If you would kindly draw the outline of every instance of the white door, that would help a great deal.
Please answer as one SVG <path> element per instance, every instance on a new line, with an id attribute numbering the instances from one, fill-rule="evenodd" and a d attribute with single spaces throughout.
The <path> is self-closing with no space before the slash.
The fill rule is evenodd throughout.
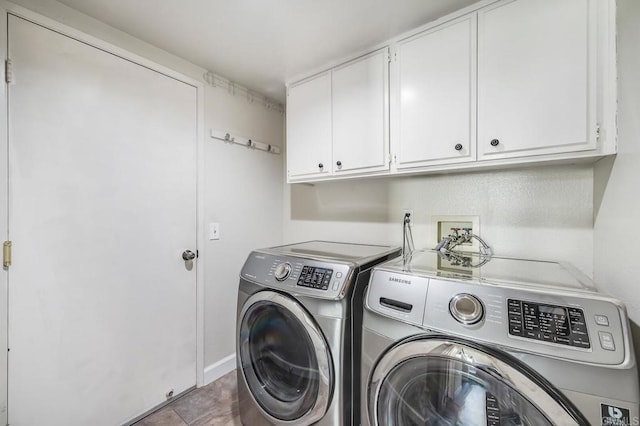
<path id="1" fill-rule="evenodd" d="M 518 0 L 510 2 L 502 2 L 480 11 L 478 17 L 478 149 L 480 159 L 489 159 L 595 149 L 595 108 L 589 107 L 596 104 L 592 98 L 595 94 L 595 43 L 591 43 L 597 30 L 592 11 L 596 2 L 587 0 L 559 0 L 553 1 Z"/>
<path id="2" fill-rule="evenodd" d="M 331 136 L 331 72 L 326 72 L 303 82 L 295 84 L 288 89 L 287 98 L 287 179 L 317 177 L 329 174 L 331 170 Z"/>
<path id="3" fill-rule="evenodd" d="M 385 48 L 333 70 L 332 83 L 333 169 L 335 173 L 363 172 L 388 170 L 389 164 L 387 160 L 388 152 L 388 49 Z"/>
<path id="4" fill-rule="evenodd" d="M 475 46 L 476 18 L 474 14 L 442 25 L 399 43 L 397 53 L 397 100 L 398 137 L 397 168 L 407 168 L 438 164 L 463 162 L 475 160 L 475 99 L 476 77 L 475 66 L 476 50 Z"/>
<path id="5" fill-rule="evenodd" d="M 9 271 L 9 424 L 14 425 L 119 425 L 164 401 L 166 392 L 180 393 L 196 384 L 196 270 L 181 258 L 183 251 L 196 248 L 196 88 L 124 59 L 11 15 L 8 24 L 9 52 L 16 80 L 9 86 L 9 234 L 13 244 L 13 264 Z"/>

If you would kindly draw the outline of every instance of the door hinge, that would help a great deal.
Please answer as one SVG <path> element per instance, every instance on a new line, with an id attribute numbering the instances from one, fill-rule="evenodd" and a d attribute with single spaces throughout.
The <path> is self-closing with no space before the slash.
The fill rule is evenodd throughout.
<path id="1" fill-rule="evenodd" d="M 8 85 L 9 84 L 13 82 L 13 76 L 12 63 L 11 59 L 6 59 L 5 62 L 5 81 Z"/>
<path id="2" fill-rule="evenodd" d="M 600 125 L 598 124 L 597 123 L 595 131 L 596 141 L 599 141 L 600 137 Z"/>
<path id="3" fill-rule="evenodd" d="M 3 267 L 6 271 L 11 265 L 12 257 L 12 242 L 10 241 L 5 241 L 3 244 Z"/>

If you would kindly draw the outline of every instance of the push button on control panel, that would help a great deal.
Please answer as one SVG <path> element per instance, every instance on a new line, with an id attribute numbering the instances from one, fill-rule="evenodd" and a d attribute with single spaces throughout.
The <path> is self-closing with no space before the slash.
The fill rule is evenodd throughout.
<path id="1" fill-rule="evenodd" d="M 615 351 L 615 345 L 612 334 L 608 332 L 599 331 L 599 338 L 601 346 L 603 349 L 611 351 Z"/>
<path id="2" fill-rule="evenodd" d="M 594 318 L 597 325 L 604 326 L 609 326 L 609 324 L 608 317 L 604 315 L 595 315 Z"/>

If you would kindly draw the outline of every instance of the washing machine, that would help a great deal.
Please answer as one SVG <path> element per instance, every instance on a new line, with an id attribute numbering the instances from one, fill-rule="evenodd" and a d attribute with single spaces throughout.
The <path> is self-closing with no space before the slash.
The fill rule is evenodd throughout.
<path id="1" fill-rule="evenodd" d="M 362 338 L 362 424 L 379 426 L 440 425 L 640 425 L 638 375 L 625 307 L 620 301 L 597 292 L 588 278 L 569 266 L 558 263 L 472 255 L 445 255 L 436 251 L 422 251 L 405 260 L 388 262 L 375 268 L 366 294 Z"/>
<path id="2" fill-rule="evenodd" d="M 344 425 L 359 424 L 359 403 L 359 358 L 363 293 L 373 267 L 400 254 L 400 249 L 395 247 L 316 241 L 301 243 L 253 251 L 248 257 L 241 271 L 239 287 L 237 327 L 237 373 L 241 420 L 245 426 L 275 425 Z"/>

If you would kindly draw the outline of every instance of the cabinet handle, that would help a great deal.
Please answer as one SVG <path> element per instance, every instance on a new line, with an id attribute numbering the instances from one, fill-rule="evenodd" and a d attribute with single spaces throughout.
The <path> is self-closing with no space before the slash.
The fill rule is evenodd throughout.
<path id="1" fill-rule="evenodd" d="M 463 147 L 463 146 L 464 145 L 457 143 L 459 144 L 456 144 L 454 148 L 456 149 L 454 150 L 461 151 Z"/>
<path id="2" fill-rule="evenodd" d="M 491 139 L 490 145 L 494 147 L 499 145 L 500 141 L 497 139 L 493 139 L 492 141 Z"/>
<path id="3" fill-rule="evenodd" d="M 342 166 L 342 162 L 341 161 L 337 161 L 336 164 L 339 168 L 340 167 Z"/>
<path id="4" fill-rule="evenodd" d="M 319 163 L 318 166 L 319 169 L 322 169 L 324 167 L 323 164 L 324 163 Z"/>

